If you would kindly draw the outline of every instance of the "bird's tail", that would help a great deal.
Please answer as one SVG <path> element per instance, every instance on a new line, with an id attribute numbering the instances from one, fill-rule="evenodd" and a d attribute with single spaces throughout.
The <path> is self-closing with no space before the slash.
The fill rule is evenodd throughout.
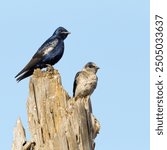
<path id="1" fill-rule="evenodd" d="M 16 80 L 18 82 L 27 77 L 31 75 L 32 75 L 34 70 L 30 70 L 26 72 L 19 76 Z M 17 77 L 16 75 L 15 79 Z"/>

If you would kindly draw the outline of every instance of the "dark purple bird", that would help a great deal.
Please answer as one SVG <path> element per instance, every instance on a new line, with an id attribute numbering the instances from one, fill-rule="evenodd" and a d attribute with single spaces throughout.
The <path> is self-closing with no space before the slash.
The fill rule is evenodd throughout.
<path id="1" fill-rule="evenodd" d="M 27 77 L 33 74 L 34 69 L 39 68 L 41 69 L 47 67 L 48 65 L 52 65 L 51 66 L 55 64 L 62 58 L 64 51 L 64 41 L 66 37 L 70 34 L 65 28 L 61 27 L 57 28 L 51 37 L 42 44 L 42 45 L 34 55 L 30 61 L 15 77 L 18 82 Z"/>

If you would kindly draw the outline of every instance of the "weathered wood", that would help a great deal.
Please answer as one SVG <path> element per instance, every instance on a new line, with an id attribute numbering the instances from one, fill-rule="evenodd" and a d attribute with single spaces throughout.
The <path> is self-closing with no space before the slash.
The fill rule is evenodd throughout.
<path id="1" fill-rule="evenodd" d="M 20 118 L 19 117 L 16 123 L 16 127 L 14 129 L 14 138 L 12 148 L 12 150 L 23 150 L 23 146 L 26 140 L 25 130 L 24 129 Z"/>
<path id="2" fill-rule="evenodd" d="M 100 124 L 94 116 L 93 117 L 91 105 L 89 96 L 81 99 L 79 98 L 70 98 L 67 92 L 63 89 L 60 76 L 57 70 L 49 72 L 43 72 L 39 69 L 36 69 L 30 81 L 29 88 L 29 95 L 27 103 L 27 108 L 29 131 L 30 131 L 31 139 L 34 143 L 33 148 L 30 149 L 39 150 L 94 150 L 94 140 L 100 128 Z M 17 148 L 12 150 L 18 150 Z"/>

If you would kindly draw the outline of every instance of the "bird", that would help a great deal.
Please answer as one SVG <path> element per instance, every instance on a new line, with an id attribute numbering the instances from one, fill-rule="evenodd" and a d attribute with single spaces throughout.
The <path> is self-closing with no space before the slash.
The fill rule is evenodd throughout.
<path id="1" fill-rule="evenodd" d="M 64 52 L 64 41 L 66 38 L 70 33 L 70 32 L 63 27 L 58 27 L 55 31 L 52 36 L 45 41 L 33 56 L 29 62 L 15 77 L 18 82 L 27 77 L 28 77 L 33 74 L 34 69 L 39 68 L 41 69 L 46 67 L 50 66 L 50 67 L 57 63 L 62 57 Z"/>
<path id="2" fill-rule="evenodd" d="M 91 96 L 91 95 L 95 89 L 97 85 L 98 77 L 97 78 L 96 74 L 99 68 L 96 64 L 92 62 L 88 62 L 83 68 L 81 71 L 77 72 L 77 73 L 74 80 L 73 87 L 73 97 L 78 97 L 82 98 L 84 97 Z"/>

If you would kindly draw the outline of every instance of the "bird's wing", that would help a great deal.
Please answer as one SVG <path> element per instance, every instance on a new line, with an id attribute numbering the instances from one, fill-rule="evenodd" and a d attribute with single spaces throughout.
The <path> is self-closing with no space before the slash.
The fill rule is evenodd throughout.
<path id="1" fill-rule="evenodd" d="M 51 36 L 49 39 L 44 42 L 33 57 L 36 57 L 34 56 L 38 55 L 39 52 L 43 52 L 41 53 L 45 54 L 49 52 L 54 48 L 57 46 L 59 40 L 54 36 Z"/>
<path id="2" fill-rule="evenodd" d="M 54 49 L 54 48 L 57 44 L 58 43 L 58 39 L 56 39 L 52 37 L 51 37 L 46 41 L 44 43 L 38 50 L 34 55 L 27 65 L 15 76 L 15 78 L 22 74 L 22 73 L 26 72 L 34 67 L 35 67 L 35 65 L 39 63 L 43 58 L 43 56 L 47 54 Z"/>
<path id="3" fill-rule="evenodd" d="M 29 70 L 20 75 L 16 80 L 18 81 L 16 82 L 18 82 L 27 77 L 31 75 L 32 75 L 34 70 L 32 69 L 30 70 Z"/>
<path id="4" fill-rule="evenodd" d="M 74 80 L 73 87 L 73 96 L 74 98 L 75 94 L 77 83 L 78 78 L 81 72 L 81 71 L 77 73 Z"/>
<path id="5" fill-rule="evenodd" d="M 37 55 L 31 59 L 27 65 L 15 76 L 15 78 L 22 74 L 22 73 L 27 72 L 32 69 L 35 65 L 41 61 L 42 57 L 42 53 L 38 53 L 38 55 Z"/>

